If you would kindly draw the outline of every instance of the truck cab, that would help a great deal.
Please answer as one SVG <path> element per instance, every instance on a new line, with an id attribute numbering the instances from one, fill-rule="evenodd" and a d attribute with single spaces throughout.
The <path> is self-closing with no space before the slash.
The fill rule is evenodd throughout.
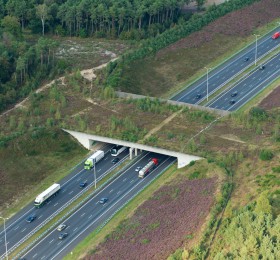
<path id="1" fill-rule="evenodd" d="M 280 32 L 276 32 L 272 35 L 272 39 L 276 39 L 280 37 Z"/>

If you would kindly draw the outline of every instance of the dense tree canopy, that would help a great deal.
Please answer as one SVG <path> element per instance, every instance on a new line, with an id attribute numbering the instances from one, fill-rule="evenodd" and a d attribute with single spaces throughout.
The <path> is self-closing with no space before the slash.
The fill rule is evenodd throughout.
<path id="1" fill-rule="evenodd" d="M 94 35 L 104 37 L 104 36 L 130 38 L 135 38 L 135 34 L 139 37 L 149 36 L 161 32 L 179 20 L 180 11 L 182 6 L 189 3 L 192 0 L 64 0 L 56 1 L 52 0 L 38 1 L 33 0 L 29 1 L 25 0 L 0 0 L 0 5 L 2 9 L 0 15 L 4 16 L 9 15 L 17 18 L 23 30 L 27 26 L 35 32 L 40 32 L 39 27 L 41 27 L 41 31 L 44 36 L 45 30 L 56 34 L 85 37 Z"/>

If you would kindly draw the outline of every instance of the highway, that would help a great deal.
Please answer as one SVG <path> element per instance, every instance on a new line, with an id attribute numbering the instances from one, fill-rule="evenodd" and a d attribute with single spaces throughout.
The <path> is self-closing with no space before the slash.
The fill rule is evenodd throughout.
<path id="1" fill-rule="evenodd" d="M 69 175 L 59 182 L 61 185 L 61 190 L 57 196 L 52 198 L 49 202 L 39 209 L 34 207 L 33 203 L 31 203 L 6 222 L 7 245 L 9 250 L 11 250 L 15 247 L 41 224 L 53 214 L 62 208 L 62 207 L 76 196 L 86 191 L 87 187 L 81 189 L 78 184 L 83 181 L 86 181 L 89 185 L 94 182 L 94 177 L 93 170 L 88 171 L 83 169 L 83 162 L 75 168 Z M 118 157 L 122 160 L 117 164 L 113 165 L 111 161 L 112 157 L 109 152 L 112 146 L 108 144 L 102 148 L 106 153 L 104 158 L 96 164 L 96 171 L 97 181 L 103 178 L 106 173 L 111 171 L 121 163 L 128 154 L 128 150 L 122 153 Z M 1 226 L 0 239 L 0 259 L 5 258 L 5 248 L 3 226 Z M 29 223 L 26 222 L 26 218 L 34 213 L 37 218 L 33 222 Z"/>
<path id="2" fill-rule="evenodd" d="M 226 84 L 233 79 L 243 71 L 250 66 L 254 64 L 255 60 L 255 41 L 252 44 L 238 53 L 234 56 L 218 66 L 212 70 L 209 70 L 208 77 L 208 96 L 215 92 Z M 201 78 L 190 85 L 185 89 L 171 98 L 171 100 L 183 102 L 193 104 L 199 104 L 206 99 L 207 95 L 207 81 L 206 68 L 205 70 L 205 75 Z M 266 55 L 269 52 L 278 46 L 280 46 L 280 38 L 273 40 L 271 37 L 274 33 L 280 30 L 280 27 L 271 32 L 259 39 L 258 38 L 257 51 L 257 57 L 259 58 Z M 246 56 L 250 60 L 245 61 Z M 198 93 L 202 97 L 197 98 Z"/>
<path id="3" fill-rule="evenodd" d="M 247 76 L 243 78 L 233 87 L 229 90 L 227 90 L 218 95 L 215 99 L 211 100 L 206 106 L 218 109 L 232 111 L 236 110 L 242 106 L 255 96 L 265 88 L 273 81 L 280 76 L 280 53 L 263 65 L 266 67 L 262 70 L 256 69 Z M 235 97 L 231 97 L 231 94 L 237 90 L 237 94 Z M 234 101 L 234 104 L 230 104 L 230 101 Z"/>
<path id="4" fill-rule="evenodd" d="M 55 229 L 53 230 L 26 253 L 22 257 L 29 259 L 61 259 L 68 253 L 81 241 L 88 235 L 102 224 L 130 199 L 140 191 L 170 165 L 175 162 L 175 159 L 162 155 L 150 153 L 143 153 L 141 160 L 140 160 L 126 170 L 113 181 L 86 203 L 67 219 L 63 222 L 68 226 L 64 231 L 60 232 Z M 158 158 L 160 162 L 159 166 L 157 167 L 143 179 L 139 178 L 138 173 L 134 170 L 138 166 L 145 166 L 153 157 Z M 62 240 L 58 239 L 59 233 L 67 232 L 68 236 Z M 99 201 L 101 197 L 107 197 L 108 201 L 104 204 L 100 204 Z"/>

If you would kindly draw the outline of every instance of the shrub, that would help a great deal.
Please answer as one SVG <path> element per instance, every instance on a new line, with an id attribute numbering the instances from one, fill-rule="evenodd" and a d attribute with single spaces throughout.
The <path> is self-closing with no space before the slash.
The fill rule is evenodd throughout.
<path id="1" fill-rule="evenodd" d="M 275 166 L 277 167 L 273 167 L 272 170 L 272 171 L 276 173 L 280 173 L 280 166 Z"/>
<path id="2" fill-rule="evenodd" d="M 192 173 L 191 173 L 189 177 L 190 180 L 197 179 L 200 177 L 200 172 L 196 171 Z"/>
<path id="3" fill-rule="evenodd" d="M 189 166 L 193 166 L 195 163 L 195 161 L 191 161 L 189 164 Z"/>
<path id="4" fill-rule="evenodd" d="M 262 108 L 258 107 L 254 107 L 250 109 L 249 114 L 251 119 L 256 119 L 254 120 L 261 121 L 267 119 L 268 115 L 266 111 Z"/>
<path id="5" fill-rule="evenodd" d="M 259 158 L 264 161 L 267 161 L 272 159 L 273 157 L 274 156 L 272 151 L 263 149 L 263 151 L 262 149 L 259 155 Z"/>

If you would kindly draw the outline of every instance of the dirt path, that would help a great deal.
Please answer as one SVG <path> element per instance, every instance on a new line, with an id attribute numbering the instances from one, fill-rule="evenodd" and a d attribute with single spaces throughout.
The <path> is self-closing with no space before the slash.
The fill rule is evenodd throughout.
<path id="1" fill-rule="evenodd" d="M 174 113 L 163 121 L 158 125 L 154 128 L 149 131 L 140 142 L 143 141 L 148 138 L 153 134 L 159 131 L 163 126 L 167 124 L 172 120 L 180 113 L 184 110 L 182 109 Z"/>
<path id="2" fill-rule="evenodd" d="M 91 81 L 92 80 L 96 78 L 95 71 L 105 67 L 108 63 L 117 59 L 118 58 L 113 58 L 113 59 L 106 63 L 105 63 L 93 68 L 84 70 L 81 71 L 81 75 L 85 78 Z M 64 76 L 57 79 L 53 80 L 49 83 L 44 85 L 35 91 L 35 93 L 39 93 L 47 89 L 51 86 L 57 81 L 60 81 L 63 86 L 64 84 L 65 76 Z M 14 110 L 20 107 L 24 107 L 25 102 L 29 100 L 30 97 L 29 96 L 27 97 L 10 109 L 0 114 L 0 118 L 8 114 Z"/>

